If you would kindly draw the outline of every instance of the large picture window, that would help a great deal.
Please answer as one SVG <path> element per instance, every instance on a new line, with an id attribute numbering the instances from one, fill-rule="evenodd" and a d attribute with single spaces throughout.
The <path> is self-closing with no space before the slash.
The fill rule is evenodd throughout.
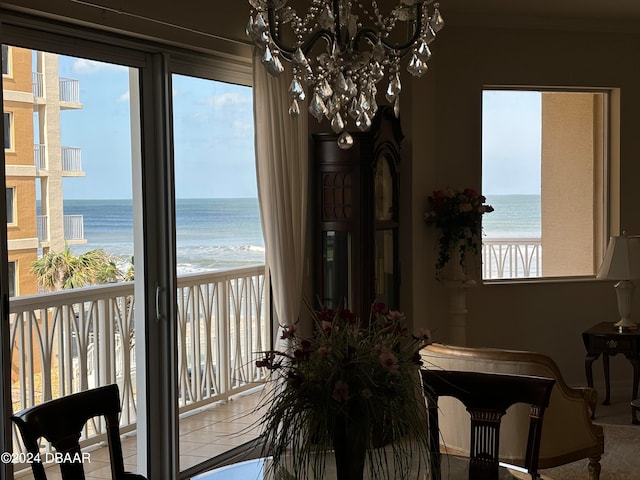
<path id="1" fill-rule="evenodd" d="M 605 186 L 608 157 L 607 153 L 608 93 L 601 91 L 553 91 L 485 90 L 483 94 L 483 192 L 495 211 L 483 219 L 483 279 L 584 276 L 595 275 L 598 266 L 605 238 Z"/>

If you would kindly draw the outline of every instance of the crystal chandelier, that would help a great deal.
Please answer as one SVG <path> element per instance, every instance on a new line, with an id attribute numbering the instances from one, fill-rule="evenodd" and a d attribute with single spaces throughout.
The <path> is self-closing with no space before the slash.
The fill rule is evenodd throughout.
<path id="1" fill-rule="evenodd" d="M 300 115 L 300 103 L 310 94 L 309 111 L 319 122 L 325 117 L 329 120 L 332 130 L 339 135 L 338 144 L 343 148 L 349 148 L 354 140 L 346 130 L 350 117 L 361 132 L 369 129 L 378 107 L 376 101 L 377 85 L 384 77 L 388 79 L 385 97 L 394 107 L 395 116 L 399 116 L 400 74 L 400 60 L 410 54 L 407 71 L 418 78 L 427 71 L 427 62 L 431 55 L 429 45 L 445 24 L 435 0 L 403 0 L 385 1 L 396 5 L 387 14 L 383 14 L 377 0 L 311 0 L 304 15 L 299 15 L 293 7 L 287 6 L 288 0 L 248 0 L 252 8 L 246 33 L 263 52 L 262 61 L 268 73 L 276 77 L 285 70 L 282 59 L 292 64 L 293 78 L 289 88 L 290 101 L 289 114 L 293 117 Z M 316 45 L 322 39 L 327 48 L 319 51 Z"/>

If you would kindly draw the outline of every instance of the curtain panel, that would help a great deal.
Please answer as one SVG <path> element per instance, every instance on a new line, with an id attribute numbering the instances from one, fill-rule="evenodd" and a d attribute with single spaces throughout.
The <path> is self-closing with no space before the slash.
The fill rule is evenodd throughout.
<path id="1" fill-rule="evenodd" d="M 297 321 L 302 303 L 308 192 L 308 131 L 306 109 L 301 108 L 303 113 L 298 119 L 291 118 L 288 112 L 290 101 L 288 91 L 291 75 L 283 74 L 276 78 L 268 74 L 261 62 L 260 53 L 254 49 L 253 62 L 253 82 L 256 166 L 258 187 L 258 194 L 265 245 L 266 265 L 271 278 L 274 306 L 278 322 L 282 324 L 291 324 Z"/>

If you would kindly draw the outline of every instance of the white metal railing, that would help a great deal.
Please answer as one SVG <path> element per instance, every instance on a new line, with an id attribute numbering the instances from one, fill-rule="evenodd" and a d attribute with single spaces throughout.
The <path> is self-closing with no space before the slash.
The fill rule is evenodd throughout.
<path id="1" fill-rule="evenodd" d="M 68 172 L 82 172 L 82 149 L 78 147 L 66 147 L 62 146 L 62 167 L 63 171 Z"/>
<path id="2" fill-rule="evenodd" d="M 34 162 L 36 169 L 40 170 L 44 170 L 47 168 L 46 163 L 46 158 L 45 154 L 46 152 L 46 148 L 44 144 L 34 144 Z"/>
<path id="3" fill-rule="evenodd" d="M 18 410 L 52 398 L 114 382 L 119 385 L 123 401 L 121 427 L 123 432 L 135 429 L 136 413 L 134 287 L 133 281 L 15 298 L 10 299 L 10 340 L 12 355 L 13 410 Z M 251 387 L 265 378 L 262 370 L 254 366 L 260 352 L 267 349 L 269 328 L 266 307 L 265 266 L 258 265 L 212 273 L 181 276 L 178 280 L 178 382 L 181 413 L 231 396 Z M 15 451 L 22 451 L 22 444 L 14 427 L 13 435 Z M 104 433 L 98 429 L 84 434 L 85 440 Z"/>
<path id="4" fill-rule="evenodd" d="M 63 219 L 64 225 L 64 236 L 65 240 L 84 240 L 84 228 L 83 215 L 64 215 Z"/>
<path id="5" fill-rule="evenodd" d="M 79 81 L 77 80 L 65 78 L 60 78 L 59 80 L 60 100 L 65 102 L 78 103 L 80 102 L 80 90 Z"/>
<path id="6" fill-rule="evenodd" d="M 39 241 L 49 241 L 49 236 L 48 217 L 47 215 L 37 215 L 37 233 Z"/>
<path id="7" fill-rule="evenodd" d="M 482 238 L 482 279 L 527 278 L 542 276 L 542 243 L 540 238 Z"/>
<path id="8" fill-rule="evenodd" d="M 36 72 L 32 72 L 32 92 L 35 98 L 44 98 L 44 88 L 43 79 L 44 77 L 42 73 Z"/>

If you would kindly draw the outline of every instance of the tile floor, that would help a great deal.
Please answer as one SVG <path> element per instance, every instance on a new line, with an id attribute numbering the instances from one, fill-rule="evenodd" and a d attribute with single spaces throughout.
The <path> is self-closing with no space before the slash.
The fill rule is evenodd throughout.
<path id="1" fill-rule="evenodd" d="M 208 407 L 193 412 L 182 418 L 179 425 L 181 454 L 180 459 L 180 469 L 184 470 L 251 440 L 257 437 L 259 415 L 256 411 L 256 406 L 260 398 L 260 390 L 237 396 L 226 402 L 219 402 Z M 106 446 L 96 449 L 87 449 L 91 461 L 85 463 L 86 480 L 98 480 L 111 479 L 108 448 Z M 129 434 L 122 437 L 122 444 L 125 469 L 136 472 L 136 434 Z M 52 463 L 47 468 L 47 480 L 61 480 L 58 467 Z M 14 479 L 33 479 L 31 469 L 16 469 Z"/>

